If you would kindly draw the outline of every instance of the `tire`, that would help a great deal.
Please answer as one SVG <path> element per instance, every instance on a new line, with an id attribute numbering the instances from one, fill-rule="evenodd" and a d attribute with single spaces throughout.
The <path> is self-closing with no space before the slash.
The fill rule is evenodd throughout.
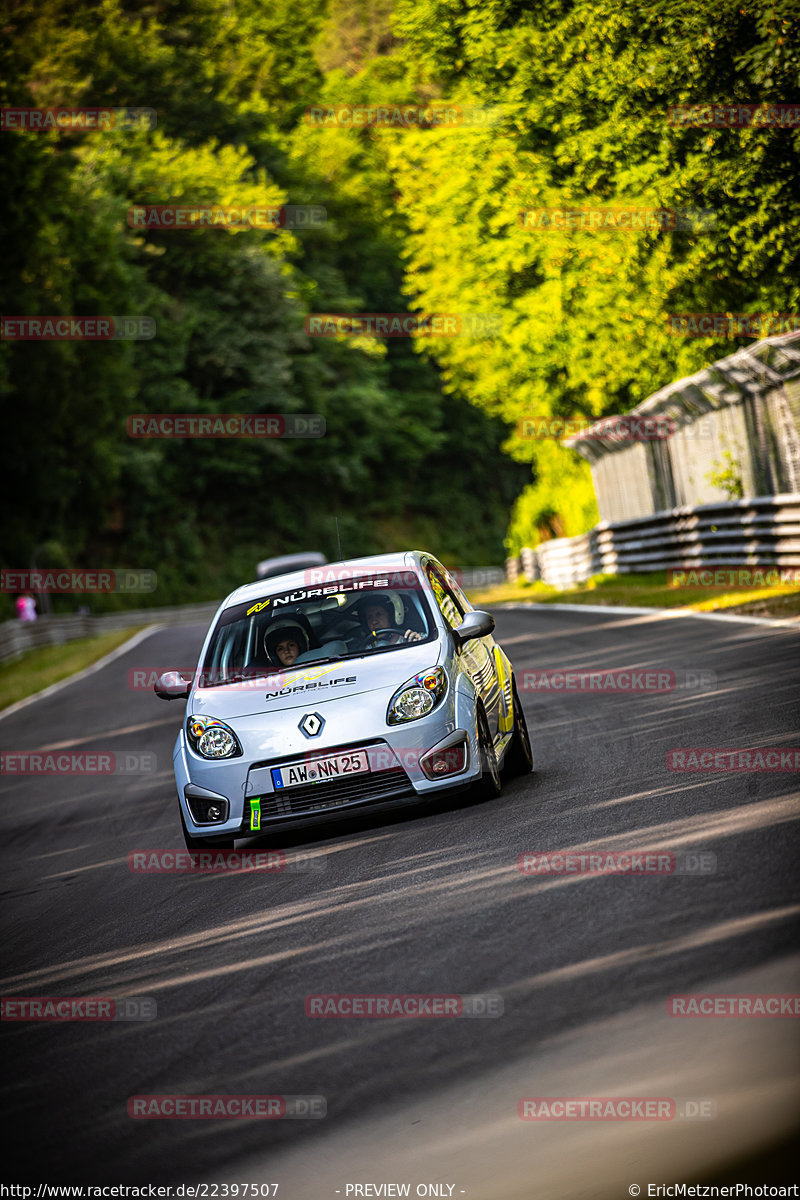
<path id="1" fill-rule="evenodd" d="M 483 707 L 478 707 L 476 715 L 476 721 L 478 736 L 478 749 L 481 765 L 481 775 L 473 785 L 472 795 L 475 800 L 487 800 L 495 798 L 501 793 L 502 784 L 495 751 L 490 733 L 487 719 Z"/>
<path id="2" fill-rule="evenodd" d="M 518 776 L 530 773 L 533 769 L 533 756 L 526 721 L 515 683 L 512 678 L 513 714 L 513 736 L 504 760 L 503 771 L 510 777 Z"/>
<path id="3" fill-rule="evenodd" d="M 188 850 L 225 849 L 234 849 L 234 840 L 232 836 L 222 837 L 196 837 L 187 831 L 182 809 L 180 809 L 181 824 L 185 845 Z"/>

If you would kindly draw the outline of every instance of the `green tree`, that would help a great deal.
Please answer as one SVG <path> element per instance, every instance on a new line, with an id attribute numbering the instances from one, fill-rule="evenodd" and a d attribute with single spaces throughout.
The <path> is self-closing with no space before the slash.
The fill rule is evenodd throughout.
<path id="1" fill-rule="evenodd" d="M 444 390 L 438 368 L 405 343 L 311 339 L 302 331 L 305 313 L 322 310 L 402 311 L 404 222 L 393 205 L 394 182 L 379 140 L 324 143 L 303 119 L 304 108 L 350 77 L 325 65 L 323 47 L 335 51 L 334 29 L 347 41 L 345 5 L 329 15 L 312 3 L 264 5 L 258 0 L 160 3 L 135 12 L 116 0 L 75 8 L 57 0 L 43 8 L 24 1 L 13 10 L 15 52 L 2 92 L 4 104 L 130 106 L 157 109 L 158 129 L 149 132 L 6 134 L 8 197 L 5 314 L 147 314 L 157 322 L 157 338 L 137 343 L 3 343 L 0 347 L 0 386 L 10 415 L 3 464 L 13 495 L 3 538 L 3 558 L 22 566 L 45 541 L 59 546 L 75 565 L 155 565 L 161 582 L 153 604 L 216 593 L 249 577 L 256 557 L 313 545 L 335 555 L 334 516 L 339 513 L 348 554 L 424 542 L 464 563 L 498 560 L 505 515 L 521 476 L 511 463 L 498 486 L 504 428 Z M 321 412 L 329 433 L 317 441 L 133 441 L 125 431 L 131 412 Z M 329 223 L 311 231 L 162 231 L 131 226 L 126 219 L 132 204 L 279 204 L 285 201 L 325 205 Z M 404 67 L 392 55 L 386 7 L 377 2 L 361 21 L 355 91 L 386 70 L 404 99 Z M 454 486 L 465 494 L 461 508 L 453 503 Z"/>
<path id="2" fill-rule="evenodd" d="M 669 106 L 709 102 L 791 101 L 798 93 L 800 55 L 797 7 L 747 0 L 704 1 L 689 11 L 664 0 L 643 7 L 632 0 L 599 6 L 589 0 L 549 0 L 533 7 L 504 0 L 473 5 L 465 0 L 400 0 L 393 25 L 422 81 L 464 104 L 498 105 L 505 116 L 497 128 L 419 132 L 394 142 L 390 156 L 400 203 L 410 228 L 406 285 L 413 303 L 425 308 L 481 305 L 503 312 L 503 332 L 490 348 L 445 342 L 433 348 L 448 385 L 512 423 L 533 415 L 589 418 L 630 409 L 669 380 L 692 372 L 742 344 L 724 340 L 680 338 L 668 332 L 666 317 L 672 312 L 794 312 L 800 299 L 797 270 L 800 236 L 793 214 L 800 142 L 798 128 L 694 128 L 669 123 Z M 516 510 L 511 546 L 535 541 L 557 516 L 565 533 L 594 517 L 586 498 L 589 468 L 565 464 L 561 483 L 553 466 L 553 449 L 512 436 L 507 447 L 514 456 L 532 461 L 535 482 Z M 595 233 L 520 224 L 519 211 L 596 207 L 712 210 L 714 227 Z"/>

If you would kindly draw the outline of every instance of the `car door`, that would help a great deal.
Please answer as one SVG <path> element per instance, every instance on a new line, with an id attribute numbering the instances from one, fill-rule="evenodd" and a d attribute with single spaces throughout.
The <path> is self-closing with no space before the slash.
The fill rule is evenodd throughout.
<path id="1" fill-rule="evenodd" d="M 492 635 L 482 639 L 492 656 L 499 693 L 498 729 L 500 734 L 504 736 L 509 735 L 513 730 L 513 688 L 512 684 L 513 670 L 510 660 Z M 462 611 L 473 611 L 473 607 L 470 603 L 460 587 L 447 570 L 443 568 L 443 575 Z"/>
<path id="2" fill-rule="evenodd" d="M 460 669 L 467 674 L 484 706 L 493 740 L 497 740 L 501 716 L 501 689 L 493 647 L 493 639 L 489 636 L 481 639 L 474 639 L 464 644 L 458 652 Z M 452 630 L 460 625 L 469 607 L 464 596 L 439 564 L 428 558 L 423 565 L 440 612 Z"/>

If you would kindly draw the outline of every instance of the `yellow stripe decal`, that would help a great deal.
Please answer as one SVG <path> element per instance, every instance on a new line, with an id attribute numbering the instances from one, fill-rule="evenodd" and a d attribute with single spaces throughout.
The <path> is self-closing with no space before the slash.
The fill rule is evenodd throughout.
<path id="1" fill-rule="evenodd" d="M 498 651 L 496 657 L 501 693 L 501 712 L 499 722 L 499 730 L 504 733 L 510 731 L 513 727 L 513 706 L 510 699 L 511 690 L 509 678 L 502 653 Z"/>

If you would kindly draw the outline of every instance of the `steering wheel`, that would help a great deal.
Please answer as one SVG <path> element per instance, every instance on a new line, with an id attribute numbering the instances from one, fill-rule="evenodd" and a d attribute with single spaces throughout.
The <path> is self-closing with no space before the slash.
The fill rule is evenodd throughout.
<path id="1" fill-rule="evenodd" d="M 365 648 L 371 646 L 379 647 L 385 645 L 395 644 L 398 637 L 398 632 L 394 630 L 380 630 L 376 631 L 371 631 L 367 636 L 365 643 Z"/>

